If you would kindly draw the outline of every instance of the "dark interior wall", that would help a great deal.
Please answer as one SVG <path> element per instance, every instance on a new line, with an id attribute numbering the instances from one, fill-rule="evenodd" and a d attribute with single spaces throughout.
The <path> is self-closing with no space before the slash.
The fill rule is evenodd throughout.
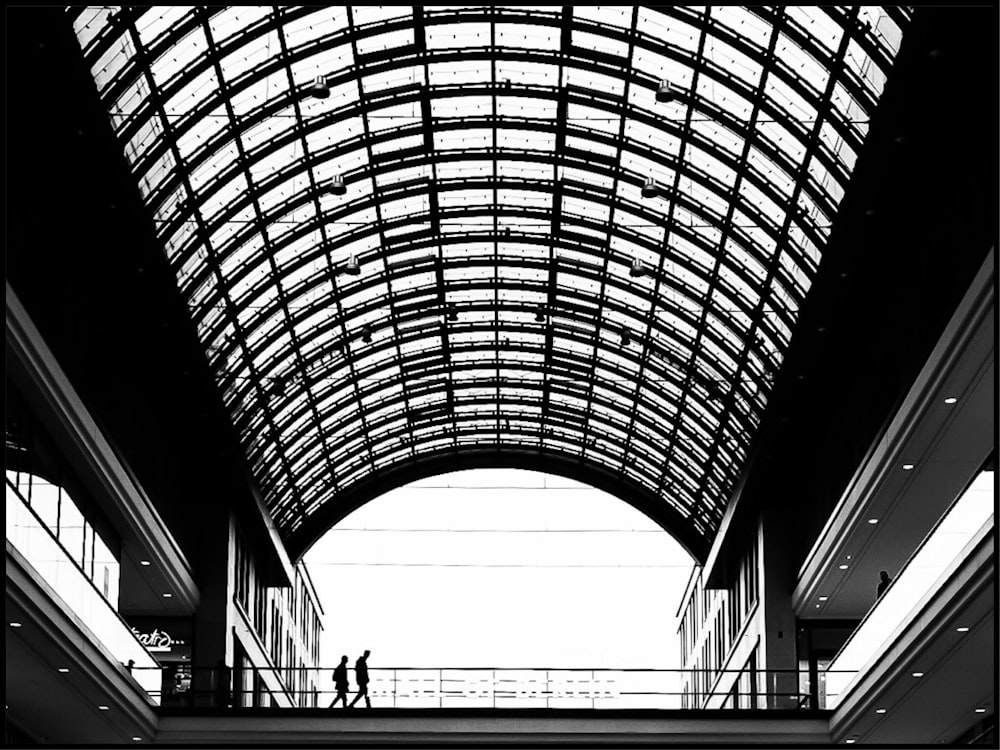
<path id="1" fill-rule="evenodd" d="M 247 473 L 235 438 L 149 218 L 74 37 L 68 15 L 58 8 L 7 8 L 7 278 L 58 361 L 127 466 L 143 486 L 197 570 L 206 524 L 198 522 L 211 512 L 248 502 Z"/>
<path id="2" fill-rule="evenodd" d="M 746 474 L 733 525 L 746 530 L 762 510 L 774 511 L 786 518 L 793 565 L 800 566 L 860 463 L 901 403 L 996 240 L 998 204 L 997 8 L 985 7 L 918 7 L 902 46 L 832 230 L 831 239 L 802 314 L 755 447 L 756 459 Z M 725 561 L 716 574 L 724 582 L 730 565 Z M 721 560 L 734 560 L 727 544 Z"/>

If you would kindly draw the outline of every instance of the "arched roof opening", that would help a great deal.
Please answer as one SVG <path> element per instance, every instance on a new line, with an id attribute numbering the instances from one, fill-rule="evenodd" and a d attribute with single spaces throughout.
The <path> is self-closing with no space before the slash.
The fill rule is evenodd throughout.
<path id="1" fill-rule="evenodd" d="M 670 626 L 696 563 L 669 534 L 620 500 L 585 484 L 543 472 L 502 469 L 451 470 L 385 493 L 350 514 L 312 547 L 303 558 L 318 596 L 342 612 L 346 606 L 365 614 L 363 618 L 339 617 L 336 629 L 325 631 L 331 646 L 325 653 L 354 654 L 372 647 L 380 663 L 403 667 L 450 666 L 515 668 L 542 664 L 551 668 L 680 669 L 679 635 Z"/>
<path id="2" fill-rule="evenodd" d="M 273 520 L 292 550 L 302 550 L 368 492 L 450 456 L 476 466 L 550 462 L 588 481 L 615 482 L 701 559 L 712 542 L 751 445 L 907 22 L 905 9 L 879 7 L 581 6 L 532 9 L 515 6 L 153 7 L 98 7 L 70 10 L 78 38 L 140 187 Z"/>

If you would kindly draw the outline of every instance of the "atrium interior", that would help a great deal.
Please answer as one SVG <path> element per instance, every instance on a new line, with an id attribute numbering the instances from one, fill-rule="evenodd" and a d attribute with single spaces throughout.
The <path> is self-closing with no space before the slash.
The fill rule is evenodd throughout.
<path id="1" fill-rule="evenodd" d="M 6 452 L 7 508 L 6 744 L 477 743 L 481 742 L 859 744 L 995 744 L 996 434 L 997 8 L 972 5 L 959 8 L 847 6 L 355 6 L 7 8 Z M 342 616 L 322 601 L 302 557 L 340 520 L 398 487 L 462 469 L 541 471 L 608 492 L 670 534 L 696 562 L 674 628 L 682 664 L 664 688 L 656 674 L 632 676 L 633 691 L 657 696 L 641 704 L 573 675 L 520 676 L 506 675 L 536 701 L 499 701 L 501 678 L 476 674 L 457 694 L 445 694 L 441 675 L 430 708 L 396 704 L 399 674 L 373 674 L 373 694 L 393 697 L 393 706 L 331 715 L 331 675 L 338 659 L 319 647 Z"/>

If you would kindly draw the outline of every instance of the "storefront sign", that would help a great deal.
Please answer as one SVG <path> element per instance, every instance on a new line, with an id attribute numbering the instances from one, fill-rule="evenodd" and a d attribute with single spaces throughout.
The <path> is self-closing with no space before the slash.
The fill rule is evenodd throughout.
<path id="1" fill-rule="evenodd" d="M 191 640 L 192 624 L 190 618 L 157 618 L 133 617 L 128 619 L 131 631 L 138 641 L 161 663 L 189 661 L 191 656 Z"/>
<path id="2" fill-rule="evenodd" d="M 181 646 L 187 643 L 182 639 L 176 638 L 166 631 L 154 628 L 152 632 L 142 633 L 133 626 L 131 630 L 138 640 L 144 646 L 152 653 L 170 652 L 174 646 Z"/>

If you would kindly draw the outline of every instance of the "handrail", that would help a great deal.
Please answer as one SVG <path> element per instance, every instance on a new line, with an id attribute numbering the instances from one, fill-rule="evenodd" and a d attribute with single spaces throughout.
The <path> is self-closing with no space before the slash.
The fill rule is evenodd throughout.
<path id="1" fill-rule="evenodd" d="M 803 681 L 805 673 L 797 669 L 765 670 L 749 673 L 743 670 L 608 668 L 421 667 L 370 667 L 368 696 L 374 706 L 382 709 L 479 707 L 497 709 L 523 707 L 554 709 L 567 708 L 706 709 L 797 709 L 826 708 L 815 705 Z M 270 703 L 254 676 L 266 672 L 305 674 L 304 680 L 292 680 L 293 684 L 308 684 L 308 689 L 286 693 L 296 705 L 281 710 L 330 707 L 338 693 L 333 686 L 333 667 L 264 667 L 239 670 L 178 666 L 185 674 L 188 686 L 181 693 L 166 691 L 162 696 L 162 705 L 183 707 L 212 706 L 219 708 L 259 707 Z M 690 689 L 692 675 L 723 672 L 742 676 L 728 694 L 697 694 Z M 355 669 L 349 668 L 348 702 L 358 694 Z M 192 680 L 194 674 L 209 671 L 210 679 Z M 212 690 L 190 690 L 194 684 L 213 685 Z"/>

